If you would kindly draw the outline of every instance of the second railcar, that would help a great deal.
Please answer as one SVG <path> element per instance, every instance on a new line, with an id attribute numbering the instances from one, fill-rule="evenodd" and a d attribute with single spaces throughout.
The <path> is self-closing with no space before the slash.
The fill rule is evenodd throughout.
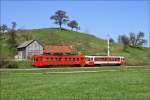
<path id="1" fill-rule="evenodd" d="M 121 65 L 125 63 L 124 57 L 120 56 L 85 56 L 85 61 L 86 65 Z"/>

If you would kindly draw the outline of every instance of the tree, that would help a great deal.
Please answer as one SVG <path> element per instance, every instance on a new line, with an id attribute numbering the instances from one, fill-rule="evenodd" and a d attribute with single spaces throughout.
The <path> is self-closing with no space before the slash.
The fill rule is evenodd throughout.
<path id="1" fill-rule="evenodd" d="M 129 41 L 130 43 L 129 37 L 125 35 L 122 35 L 121 37 L 121 41 L 123 44 L 124 45 L 123 50 L 126 51 L 128 46 L 129 46 Z"/>
<path id="2" fill-rule="evenodd" d="M 135 46 L 141 46 L 145 43 L 147 42 L 144 38 L 144 33 L 143 32 L 139 32 L 137 35 L 136 42 L 135 41 Z"/>
<path id="3" fill-rule="evenodd" d="M 15 21 L 13 21 L 12 24 L 12 30 L 15 30 L 16 26 L 17 25 Z"/>
<path id="4" fill-rule="evenodd" d="M 67 24 L 65 23 L 70 20 L 67 19 L 70 17 L 66 16 L 66 12 L 61 10 L 57 10 L 59 11 L 55 12 L 55 15 L 54 15 L 49 18 L 55 21 L 55 24 L 58 24 L 60 29 L 61 29 L 63 24 Z"/>
<path id="5" fill-rule="evenodd" d="M 0 26 L 0 32 L 4 32 L 3 33 L 8 29 L 7 26 L 8 25 L 2 24 L 4 25 Z"/>
<path id="6" fill-rule="evenodd" d="M 146 44 L 146 40 L 144 38 L 144 33 L 142 32 L 140 32 L 136 34 L 131 32 L 129 35 L 130 43 L 129 45 L 133 47 L 137 47 L 142 46 L 145 42 Z"/>
<path id="7" fill-rule="evenodd" d="M 136 41 L 136 37 L 135 33 L 131 32 L 132 33 L 129 33 L 130 42 L 130 46 L 134 46 Z"/>
<path id="8" fill-rule="evenodd" d="M 77 31 L 79 27 L 78 28 L 78 23 L 74 20 L 70 21 L 67 25 L 71 28 L 72 31 L 73 29 L 74 27 Z"/>
<path id="9" fill-rule="evenodd" d="M 81 29 L 78 25 L 78 27 L 76 27 L 76 31 L 80 30 Z"/>
<path id="10" fill-rule="evenodd" d="M 118 38 L 118 43 L 122 43 L 121 38 L 123 36 L 119 35 Z"/>
<path id="11" fill-rule="evenodd" d="M 110 37 L 109 42 L 113 44 L 114 43 L 115 43 L 114 39 L 112 37 L 111 39 Z"/>
<path id="12" fill-rule="evenodd" d="M 10 49 L 12 49 L 15 54 L 17 44 L 16 39 L 16 31 L 15 30 L 16 26 L 16 22 L 12 22 L 12 27 L 13 28 L 9 29 L 8 34 L 9 38 L 8 36 L 8 42 Z"/>

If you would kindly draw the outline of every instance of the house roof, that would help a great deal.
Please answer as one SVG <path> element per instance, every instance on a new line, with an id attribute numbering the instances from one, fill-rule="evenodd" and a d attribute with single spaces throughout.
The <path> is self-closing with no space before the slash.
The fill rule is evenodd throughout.
<path id="1" fill-rule="evenodd" d="M 36 40 L 28 40 L 30 41 L 26 41 L 18 46 L 17 48 L 22 48 L 26 47 L 34 41 Z"/>
<path id="2" fill-rule="evenodd" d="M 68 46 L 45 46 L 43 50 L 44 53 L 66 53 L 71 52 L 71 48 Z"/>

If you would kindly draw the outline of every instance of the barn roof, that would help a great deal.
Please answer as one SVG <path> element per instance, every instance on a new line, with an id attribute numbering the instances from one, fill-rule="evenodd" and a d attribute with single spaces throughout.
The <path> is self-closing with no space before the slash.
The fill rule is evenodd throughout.
<path id="1" fill-rule="evenodd" d="M 71 52 L 71 48 L 68 46 L 45 46 L 43 50 L 44 53 L 66 53 Z"/>
<path id="2" fill-rule="evenodd" d="M 30 41 L 26 41 L 18 46 L 17 48 L 22 48 L 26 47 L 34 41 L 36 40 L 28 40 Z"/>

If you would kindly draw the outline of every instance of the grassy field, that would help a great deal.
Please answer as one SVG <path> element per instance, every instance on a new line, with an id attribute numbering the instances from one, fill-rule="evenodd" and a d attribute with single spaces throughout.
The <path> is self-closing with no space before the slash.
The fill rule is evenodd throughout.
<path id="1" fill-rule="evenodd" d="M 150 98 L 149 93 L 150 95 L 150 89 L 149 85 L 150 79 L 150 68 L 148 67 L 131 67 L 127 68 L 117 67 L 97 67 L 91 68 L 54 68 L 34 69 L 20 70 L 22 69 L 14 70 L 1 70 L 1 74 L 0 99 L 3 100 L 149 100 Z"/>

